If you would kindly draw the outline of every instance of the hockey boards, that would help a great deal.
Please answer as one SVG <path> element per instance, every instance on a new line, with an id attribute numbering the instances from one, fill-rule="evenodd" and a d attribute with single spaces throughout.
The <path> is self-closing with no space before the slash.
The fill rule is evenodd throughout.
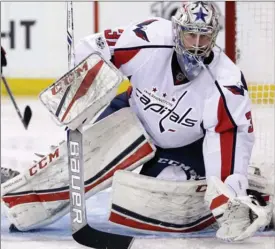
<path id="1" fill-rule="evenodd" d="M 87 221 L 85 200 L 84 195 L 84 180 L 83 157 L 82 138 L 82 134 L 77 129 L 68 133 L 69 176 L 70 182 L 70 197 L 71 201 L 70 206 L 71 221 L 72 231 L 72 235 L 75 241 L 82 245 L 97 249 L 130 249 L 135 237 L 113 234 L 97 230 L 89 226 Z"/>

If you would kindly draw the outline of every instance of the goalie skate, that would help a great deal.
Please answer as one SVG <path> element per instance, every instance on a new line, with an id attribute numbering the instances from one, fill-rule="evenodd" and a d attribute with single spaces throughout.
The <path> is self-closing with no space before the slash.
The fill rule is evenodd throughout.
<path id="1" fill-rule="evenodd" d="M 2 167 L 1 168 L 1 184 L 6 182 L 7 180 L 11 179 L 16 176 L 20 174 L 19 172 L 8 168 Z"/>

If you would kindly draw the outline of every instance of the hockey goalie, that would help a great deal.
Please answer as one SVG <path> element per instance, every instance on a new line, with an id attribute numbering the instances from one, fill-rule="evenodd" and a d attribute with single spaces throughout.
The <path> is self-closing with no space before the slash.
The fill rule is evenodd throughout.
<path id="1" fill-rule="evenodd" d="M 220 30 L 219 12 L 211 2 L 198 1 L 185 3 L 180 7 L 171 21 L 160 18 L 153 18 L 130 24 L 126 27 L 106 30 L 101 33 L 93 34 L 81 40 L 76 47 L 76 67 L 47 89 L 41 95 L 41 100 L 58 122 L 64 124 L 71 130 L 79 128 L 83 136 L 83 154 L 85 190 L 87 198 L 112 185 L 112 196 L 109 221 L 121 226 L 145 232 L 162 232 L 189 233 L 213 227 L 217 228 L 216 237 L 226 241 L 240 241 L 250 237 L 269 226 L 272 218 L 272 204 L 269 200 L 272 190 L 265 179 L 253 168 L 249 169 L 249 163 L 254 140 L 251 105 L 244 75 L 216 44 L 216 39 Z M 11 169 L 2 169 L 1 178 L 2 198 L 10 223 L 20 231 L 27 231 L 51 224 L 69 212 L 68 145 L 63 141 L 26 171 L 19 174 Z M 116 95 L 117 86 L 126 76 L 132 84 L 126 92 Z"/>

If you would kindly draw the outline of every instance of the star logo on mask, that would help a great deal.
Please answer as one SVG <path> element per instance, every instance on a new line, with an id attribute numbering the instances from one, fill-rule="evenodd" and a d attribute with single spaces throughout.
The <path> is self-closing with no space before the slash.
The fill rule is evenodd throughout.
<path id="1" fill-rule="evenodd" d="M 196 20 L 194 21 L 201 20 L 204 22 L 206 22 L 205 19 L 206 16 L 208 16 L 208 14 L 203 13 L 203 10 L 201 6 L 199 12 L 194 13 L 195 16 L 196 14 Z"/>

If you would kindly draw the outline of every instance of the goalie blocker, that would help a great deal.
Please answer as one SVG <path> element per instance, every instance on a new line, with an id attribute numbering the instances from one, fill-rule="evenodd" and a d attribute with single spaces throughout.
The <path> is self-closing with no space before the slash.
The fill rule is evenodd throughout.
<path id="1" fill-rule="evenodd" d="M 99 53 L 94 52 L 86 58 L 70 71 L 42 92 L 39 97 L 42 103 L 53 117 L 53 118 L 59 126 L 66 125 L 69 129 L 74 130 L 80 127 L 83 123 L 88 124 L 102 108 L 108 104 L 116 96 L 117 88 L 119 85 L 125 78 L 120 71 L 115 68 L 113 64 L 103 59 Z"/>

